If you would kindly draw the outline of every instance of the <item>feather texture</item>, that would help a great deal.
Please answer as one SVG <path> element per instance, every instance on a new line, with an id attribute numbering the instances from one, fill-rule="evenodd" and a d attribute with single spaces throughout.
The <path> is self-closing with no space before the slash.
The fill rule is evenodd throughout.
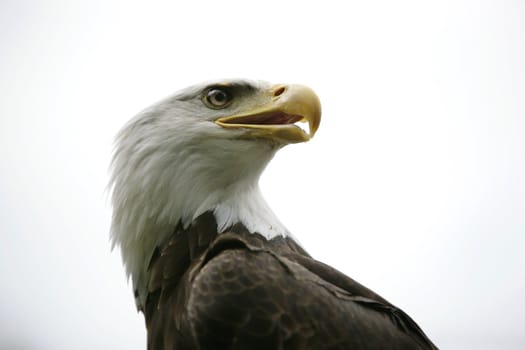
<path id="1" fill-rule="evenodd" d="M 218 235 L 214 215 L 205 213 L 186 229 L 180 227 L 166 244 L 158 249 L 160 254 L 152 259 L 148 298 L 145 311 L 148 334 L 148 346 L 150 350 L 178 349 L 416 349 L 435 349 L 435 347 L 411 318 L 381 297 L 338 271 L 313 259 L 290 238 L 278 237 L 269 240 L 258 234 L 253 234 L 239 224 Z"/>

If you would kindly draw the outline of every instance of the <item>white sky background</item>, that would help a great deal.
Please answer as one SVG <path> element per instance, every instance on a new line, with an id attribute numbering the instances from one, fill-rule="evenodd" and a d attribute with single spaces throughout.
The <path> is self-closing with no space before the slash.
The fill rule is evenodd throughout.
<path id="1" fill-rule="evenodd" d="M 143 317 L 135 311 L 131 288 L 126 282 L 118 253 L 110 253 L 108 233 L 111 212 L 105 191 L 113 136 L 125 122 L 144 107 L 177 90 L 200 81 L 225 77 L 240 77 L 307 84 L 317 91 L 323 104 L 323 120 L 316 138 L 310 143 L 287 147 L 276 156 L 261 180 L 262 189 L 275 212 L 312 255 L 357 279 L 409 313 L 442 349 L 522 349 L 525 345 L 525 3 L 521 1 L 434 1 L 284 2 L 172 1 L 165 3 L 42 1 L 3 1 L 0 6 L 0 349 L 146 349 Z"/>

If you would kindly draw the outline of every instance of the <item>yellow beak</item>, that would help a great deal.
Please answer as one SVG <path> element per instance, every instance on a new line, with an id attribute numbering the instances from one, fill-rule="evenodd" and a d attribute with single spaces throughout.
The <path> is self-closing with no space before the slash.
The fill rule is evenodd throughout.
<path id="1" fill-rule="evenodd" d="M 249 129 L 245 137 L 252 138 L 268 138 L 284 144 L 304 142 L 309 140 L 313 137 L 319 126 L 321 117 L 321 107 L 319 99 L 313 90 L 305 86 L 299 85 L 274 85 L 267 91 L 270 96 L 269 102 L 263 105 L 260 105 L 253 109 L 236 115 L 221 117 L 214 122 L 224 128 L 240 128 Z M 294 124 L 298 122 L 308 123 L 309 130 L 307 132 Z"/>

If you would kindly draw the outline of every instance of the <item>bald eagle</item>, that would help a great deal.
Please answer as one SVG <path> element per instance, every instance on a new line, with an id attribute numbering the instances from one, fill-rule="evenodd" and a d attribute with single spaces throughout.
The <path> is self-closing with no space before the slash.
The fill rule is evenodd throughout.
<path id="1" fill-rule="evenodd" d="M 148 349 L 437 349 L 408 315 L 372 291 L 333 268 L 313 259 L 278 219 L 265 201 L 258 187 L 259 177 L 276 152 L 285 145 L 308 141 L 315 133 L 320 123 L 321 109 L 319 99 L 310 88 L 299 85 L 271 84 L 259 81 L 233 80 L 196 85 L 183 90 L 149 107 L 130 121 L 117 135 L 111 178 L 113 212 L 111 233 L 113 244 L 120 247 L 126 271 L 132 280 L 137 307 L 145 316 Z"/>

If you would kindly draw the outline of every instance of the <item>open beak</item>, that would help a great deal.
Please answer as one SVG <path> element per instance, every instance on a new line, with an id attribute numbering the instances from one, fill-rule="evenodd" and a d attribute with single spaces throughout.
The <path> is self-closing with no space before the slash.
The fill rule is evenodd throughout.
<path id="1" fill-rule="evenodd" d="M 236 115 L 221 117 L 214 122 L 224 128 L 240 128 L 247 129 L 246 137 L 252 138 L 268 138 L 284 144 L 304 142 L 309 140 L 313 137 L 319 126 L 321 117 L 321 107 L 319 99 L 313 90 L 305 86 L 299 85 L 276 85 L 271 87 L 268 91 L 271 97 L 270 101 L 266 104 L 260 105 L 253 109 Z M 295 123 L 307 123 L 309 130 L 304 130 Z"/>

